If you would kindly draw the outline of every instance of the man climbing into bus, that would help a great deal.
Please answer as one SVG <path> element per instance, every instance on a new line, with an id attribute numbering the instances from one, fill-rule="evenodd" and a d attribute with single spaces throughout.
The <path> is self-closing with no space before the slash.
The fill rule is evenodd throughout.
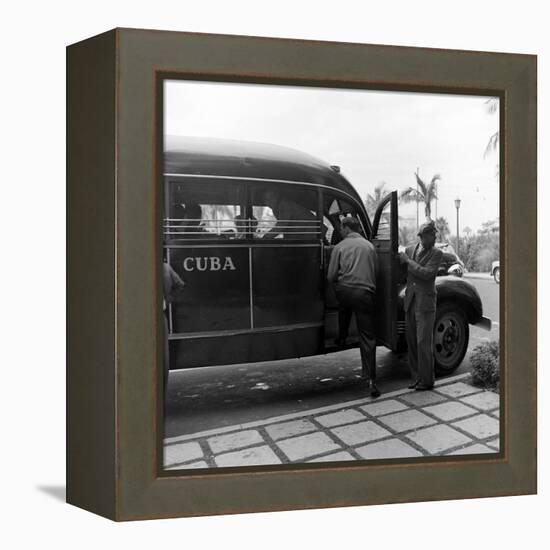
<path id="1" fill-rule="evenodd" d="M 343 238 L 333 249 L 330 260 L 327 277 L 334 286 L 342 317 L 350 318 L 352 314 L 355 314 L 359 338 L 363 377 L 367 383 L 372 397 L 380 397 L 380 392 L 376 385 L 376 341 L 374 325 L 377 260 L 376 251 L 372 243 L 363 237 L 360 233 L 360 223 L 357 218 L 349 216 L 342 219 L 341 224 L 341 234 Z M 340 338 L 345 339 L 346 334 L 341 334 Z"/>

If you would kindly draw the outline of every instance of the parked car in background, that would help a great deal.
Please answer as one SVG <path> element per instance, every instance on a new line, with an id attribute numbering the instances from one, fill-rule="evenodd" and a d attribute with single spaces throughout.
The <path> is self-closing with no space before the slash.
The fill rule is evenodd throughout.
<path id="1" fill-rule="evenodd" d="M 464 273 L 464 264 L 460 259 L 450 243 L 436 243 L 435 246 L 443 251 L 443 256 L 438 273 L 438 276 L 449 275 L 454 275 L 458 277 L 462 277 Z"/>
<path id="2" fill-rule="evenodd" d="M 491 273 L 496 283 L 499 284 L 500 282 L 500 264 L 499 260 L 492 262 Z"/>

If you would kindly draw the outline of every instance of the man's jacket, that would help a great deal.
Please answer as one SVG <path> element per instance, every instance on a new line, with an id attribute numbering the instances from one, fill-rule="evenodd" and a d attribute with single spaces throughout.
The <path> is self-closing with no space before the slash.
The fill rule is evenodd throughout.
<path id="1" fill-rule="evenodd" d="M 435 286 L 435 279 L 444 253 L 440 249 L 433 247 L 427 251 L 419 251 L 420 243 L 406 248 L 406 255 L 414 261 L 407 264 L 407 283 L 404 304 L 405 311 L 408 311 L 410 305 L 415 297 L 416 307 L 416 311 L 435 311 L 437 294 Z"/>

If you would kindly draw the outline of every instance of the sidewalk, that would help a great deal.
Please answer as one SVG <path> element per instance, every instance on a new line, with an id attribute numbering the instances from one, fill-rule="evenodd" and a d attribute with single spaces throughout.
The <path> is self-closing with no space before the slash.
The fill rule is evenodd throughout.
<path id="1" fill-rule="evenodd" d="M 438 381 L 433 391 L 421 392 L 405 389 L 383 395 L 378 399 L 367 398 L 264 420 L 165 439 L 164 460 L 166 470 L 298 463 L 339 461 L 445 455 L 495 453 L 499 451 L 499 395 L 467 384 L 468 373 Z"/>

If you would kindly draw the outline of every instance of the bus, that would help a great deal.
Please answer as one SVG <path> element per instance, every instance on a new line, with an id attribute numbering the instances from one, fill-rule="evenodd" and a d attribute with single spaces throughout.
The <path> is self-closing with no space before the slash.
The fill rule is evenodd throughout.
<path id="1" fill-rule="evenodd" d="M 406 351 L 403 272 L 398 259 L 398 198 L 396 190 L 385 197 L 371 220 L 358 193 L 337 167 L 302 152 L 276 145 L 209 138 L 179 138 L 167 139 L 164 156 L 163 187 L 164 206 L 163 233 L 164 257 L 185 283 L 184 291 L 167 306 L 170 370 L 286 359 L 331 353 L 342 349 L 338 342 L 338 306 L 332 286 L 325 279 L 332 248 L 342 239 L 339 229 L 342 217 L 354 216 L 360 221 L 362 235 L 376 246 L 379 267 L 376 298 L 376 344 L 397 352 Z M 469 325 L 478 325 L 490 330 L 491 321 L 483 316 L 482 302 L 475 286 L 458 277 L 446 276 L 436 278 L 437 309 L 434 333 L 434 354 L 437 374 L 452 373 L 461 363 L 468 347 Z M 352 321 L 346 347 L 358 347 L 357 331 Z"/>

